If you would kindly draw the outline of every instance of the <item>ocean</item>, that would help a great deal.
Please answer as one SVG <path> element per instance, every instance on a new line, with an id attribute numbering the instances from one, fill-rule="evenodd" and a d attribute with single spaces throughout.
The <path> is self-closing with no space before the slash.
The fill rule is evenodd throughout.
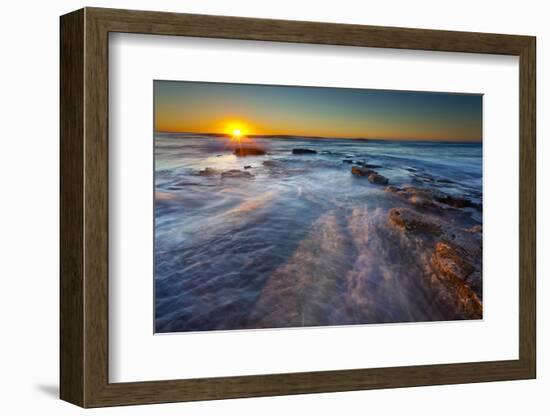
<path id="1" fill-rule="evenodd" d="M 190 134 L 155 134 L 155 311 L 155 333 L 173 332 L 434 321 L 481 318 L 482 144 L 460 143 L 283 137 L 254 137 L 242 145 L 263 149 L 267 154 L 242 157 L 234 154 L 237 144 L 225 138 Z M 371 182 L 371 170 L 387 180 L 388 184 Z M 366 176 L 351 174 L 353 166 L 366 170 Z M 293 154 L 293 149 L 309 149 L 317 153 Z"/>

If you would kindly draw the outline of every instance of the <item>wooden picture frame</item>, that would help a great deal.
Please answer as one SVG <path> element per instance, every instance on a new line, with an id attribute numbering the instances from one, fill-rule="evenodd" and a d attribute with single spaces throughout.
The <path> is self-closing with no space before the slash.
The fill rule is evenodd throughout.
<path id="1" fill-rule="evenodd" d="M 93 407 L 327 392 L 536 378 L 535 274 L 536 252 L 535 105 L 536 42 L 534 37 L 524 36 L 306 22 L 93 8 L 86 8 L 62 16 L 60 21 L 61 39 L 61 110 L 61 162 L 60 323 L 60 395 L 62 399 L 83 407 Z M 123 383 L 110 383 L 108 377 L 108 139 L 108 35 L 112 32 L 356 46 L 509 55 L 519 56 L 520 171 L 519 190 L 520 199 L 519 338 L 519 359 L 515 360 L 298 373 Z"/>

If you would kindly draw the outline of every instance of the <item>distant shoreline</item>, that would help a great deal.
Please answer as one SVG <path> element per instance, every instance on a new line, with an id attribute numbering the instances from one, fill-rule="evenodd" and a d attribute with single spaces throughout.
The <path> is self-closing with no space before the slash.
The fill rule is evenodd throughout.
<path id="1" fill-rule="evenodd" d="M 297 139 L 330 140 L 350 140 L 376 142 L 411 142 L 430 143 L 453 144 L 471 144 L 482 145 L 483 141 L 461 140 L 448 140 L 426 139 L 401 139 L 379 138 L 349 137 L 335 137 L 313 136 L 308 136 L 276 134 L 266 135 L 251 134 L 244 137 L 253 138 L 262 138 L 271 139 L 275 138 L 280 139 Z M 215 138 L 231 138 L 232 134 L 216 133 L 204 133 L 182 132 L 177 132 L 155 131 L 155 134 L 172 135 L 182 135 L 205 136 Z"/>

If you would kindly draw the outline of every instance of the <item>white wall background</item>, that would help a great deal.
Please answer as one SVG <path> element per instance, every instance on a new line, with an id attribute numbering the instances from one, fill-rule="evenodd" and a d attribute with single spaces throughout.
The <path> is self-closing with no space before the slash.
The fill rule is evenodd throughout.
<path id="1" fill-rule="evenodd" d="M 542 186 L 548 182 L 550 170 L 542 165 L 550 162 L 550 146 L 545 140 L 544 129 L 545 102 L 550 101 L 550 84 L 545 63 L 550 55 L 550 29 L 546 4 L 537 0 L 509 1 L 503 0 L 446 2 L 425 0 L 376 2 L 345 0 L 331 1 L 278 0 L 274 1 L 234 0 L 224 2 L 213 0 L 160 0 L 82 1 L 54 0 L 46 2 L 21 0 L 17 2 L 4 2 L 0 18 L 2 60 L 0 66 L 0 117 L 2 129 L 0 136 L 0 178 L 3 198 L 0 207 L 0 318 L 2 334 L 0 345 L 0 408 L 2 415 L 35 414 L 75 415 L 85 411 L 58 400 L 58 89 L 59 85 L 58 16 L 84 6 L 96 6 L 287 19 L 537 35 L 538 39 L 538 214 L 538 267 L 539 359 L 538 380 L 329 394 L 325 394 L 91 410 L 88 414 L 117 415 L 217 415 L 344 414 L 410 414 L 414 415 L 513 414 L 546 415 L 550 410 L 550 363 L 545 354 L 549 331 L 546 322 L 548 310 L 544 305 L 550 298 L 544 278 L 550 264 L 543 254 L 550 235 L 549 223 L 542 218 L 542 212 L 550 209 L 550 201 Z"/>

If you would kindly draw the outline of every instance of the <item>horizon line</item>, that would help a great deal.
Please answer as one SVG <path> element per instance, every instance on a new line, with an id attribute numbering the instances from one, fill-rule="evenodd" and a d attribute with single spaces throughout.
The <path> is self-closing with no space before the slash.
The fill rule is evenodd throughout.
<path id="1" fill-rule="evenodd" d="M 322 139 L 361 140 L 397 141 L 415 141 L 438 142 L 473 143 L 481 143 L 483 142 L 482 138 L 478 139 L 447 139 L 443 138 L 439 139 L 421 138 L 417 139 L 413 138 L 391 138 L 369 137 L 355 137 L 317 136 L 286 134 L 248 134 L 242 137 L 252 137 L 250 138 L 269 137 L 292 138 L 303 137 L 301 138 Z M 159 130 L 155 130 L 154 133 L 169 134 L 190 134 L 223 137 L 230 137 L 233 136 L 229 133 L 201 132 L 165 131 Z"/>

